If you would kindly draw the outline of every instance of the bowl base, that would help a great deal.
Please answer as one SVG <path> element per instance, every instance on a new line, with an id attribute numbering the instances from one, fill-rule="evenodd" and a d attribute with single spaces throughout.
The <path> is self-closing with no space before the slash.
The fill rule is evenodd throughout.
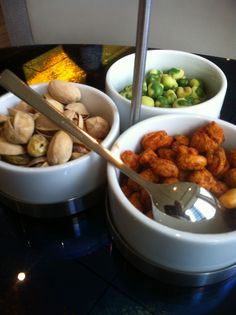
<path id="1" fill-rule="evenodd" d="M 104 198 L 104 193 L 105 189 L 103 186 L 90 193 L 82 197 L 78 198 L 77 197 L 66 200 L 62 202 L 50 204 L 32 204 L 12 198 L 13 197 L 9 196 L 2 192 L 0 192 L 0 202 L 7 207 L 12 210 L 20 214 L 26 215 L 31 217 L 40 218 L 57 218 L 64 217 L 76 214 L 94 206 L 101 201 L 101 198 Z"/>
<path id="2" fill-rule="evenodd" d="M 109 209 L 109 203 L 107 197 L 106 204 L 106 211 L 107 223 L 110 234 L 114 243 L 119 251 L 126 260 L 137 269 L 150 277 L 172 285 L 188 287 L 197 287 L 211 285 L 223 281 L 232 277 L 236 275 L 236 264 L 227 267 L 222 269 L 212 271 L 204 272 L 184 272 L 170 269 L 150 261 L 135 250 L 126 242 L 115 226 Z"/>

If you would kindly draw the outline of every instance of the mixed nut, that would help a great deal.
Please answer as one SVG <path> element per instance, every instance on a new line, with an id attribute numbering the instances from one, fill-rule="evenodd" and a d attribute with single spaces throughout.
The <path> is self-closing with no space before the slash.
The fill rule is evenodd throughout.
<path id="1" fill-rule="evenodd" d="M 1 160 L 15 165 L 19 165 L 29 167 L 44 167 L 54 165 L 62 164 L 80 157 L 88 153 L 89 149 L 85 147 L 82 143 L 70 135 L 63 131 L 55 124 L 28 104 L 22 101 L 16 105 L 8 109 L 8 115 L 0 114 L 0 152 Z M 44 96 L 47 101 L 58 110 L 73 121 L 75 125 L 84 130 L 98 141 L 102 141 L 107 135 L 110 129 L 110 125 L 103 117 L 97 116 L 91 116 L 82 100 L 81 92 L 77 85 L 73 83 L 59 80 L 53 80 L 48 83 L 47 90 Z"/>

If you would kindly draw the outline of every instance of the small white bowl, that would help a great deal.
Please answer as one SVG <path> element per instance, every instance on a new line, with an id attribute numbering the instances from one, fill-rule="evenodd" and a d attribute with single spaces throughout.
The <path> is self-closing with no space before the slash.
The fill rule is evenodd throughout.
<path id="1" fill-rule="evenodd" d="M 178 67 L 184 69 L 187 77 L 202 79 L 206 86 L 208 97 L 206 101 L 196 105 L 180 108 L 169 108 L 151 107 L 143 105 L 141 106 L 140 117 L 140 121 L 157 115 L 170 114 L 190 113 L 192 114 L 207 115 L 215 118 L 219 118 L 227 87 L 227 80 L 221 69 L 214 63 L 200 56 L 190 53 L 181 51 L 169 50 L 148 50 L 146 58 L 146 72 L 154 68 L 161 70 L 166 70 L 173 67 Z M 130 119 L 131 101 L 120 95 L 119 92 L 127 85 L 133 83 L 133 75 L 135 54 L 130 54 L 116 61 L 108 70 L 106 76 L 106 92 L 113 100 L 117 106 L 120 114 L 121 127 L 121 131 L 126 130 L 130 125 Z"/>
<path id="2" fill-rule="evenodd" d="M 142 256 L 155 265 L 177 271 L 190 272 L 208 272 L 228 267 L 236 263 L 236 231 L 217 234 L 196 234 L 188 232 L 183 232 L 163 225 L 149 218 L 134 207 L 128 200 L 121 190 L 119 182 L 119 171 L 113 166 L 108 164 L 109 205 L 111 218 L 115 227 L 129 246 Z M 144 134 L 157 130 L 164 130 L 171 135 L 182 134 L 188 134 L 204 124 L 213 121 L 211 117 L 196 115 L 191 115 L 182 114 L 178 115 L 164 115 L 153 117 L 136 124 L 121 134 L 114 144 L 111 149 L 115 156 L 119 157 L 124 150 L 138 151 L 140 147 L 140 141 Z M 214 119 L 224 130 L 225 134 L 224 148 L 236 148 L 236 126 L 219 119 Z"/>
<path id="3" fill-rule="evenodd" d="M 94 152 L 91 152 L 78 159 L 74 160 L 61 165 L 51 166 L 43 168 L 33 168 L 17 166 L 0 161 L 0 191 L 8 197 L 23 202 L 31 204 L 50 204 L 64 202 L 72 198 L 79 198 L 95 190 L 105 182 L 106 162 Z M 86 106 L 91 115 L 99 115 L 108 120 L 111 128 L 107 136 L 102 143 L 104 147 L 109 148 L 115 140 L 119 134 L 119 114 L 117 108 L 112 100 L 104 93 L 99 90 L 84 84 L 80 84 L 74 83 L 80 88 L 82 96 L 82 101 Z M 10 93 L 8 93 L 0 97 L 0 112 L 7 115 L 7 108 L 11 107 L 19 102 L 19 98 Z M 38 93 L 42 94 L 46 91 L 47 83 L 32 86 Z"/>

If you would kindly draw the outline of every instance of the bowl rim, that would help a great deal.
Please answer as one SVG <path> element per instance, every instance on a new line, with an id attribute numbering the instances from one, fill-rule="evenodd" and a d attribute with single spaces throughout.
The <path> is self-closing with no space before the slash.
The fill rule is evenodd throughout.
<path id="1" fill-rule="evenodd" d="M 38 173 L 42 174 L 47 173 L 58 171 L 63 171 L 68 168 L 79 165 L 80 162 L 86 161 L 89 163 L 90 158 L 96 155 L 95 151 L 91 151 L 78 159 L 72 160 L 62 164 L 58 165 L 51 165 L 47 167 L 36 167 L 34 168 L 15 165 L 0 160 L 0 167 L 6 170 L 11 171 L 15 171 L 19 173 L 27 173 L 31 174 L 33 173 L 37 174 Z M 117 127 L 120 123 L 120 120 L 118 110 L 113 100 L 106 94 L 100 90 L 92 86 L 83 83 L 71 82 L 74 84 L 83 89 L 87 89 L 93 93 L 98 94 L 105 100 L 110 104 L 112 112 L 113 118 L 113 124 L 112 124 L 108 134 L 104 140 L 100 143 L 104 146 L 107 146 L 112 139 L 113 136 L 116 132 Z M 13 93 L 8 92 L 0 96 L 0 104 L 5 101 L 6 98 L 17 97 Z M 31 85 L 32 88 L 37 90 L 38 88 L 47 86 L 49 82 L 47 82 Z"/>
<path id="2" fill-rule="evenodd" d="M 153 231 L 159 234 L 161 234 L 172 239 L 177 239 L 178 237 L 179 241 L 195 243 L 196 244 L 205 244 L 209 243 L 213 244 L 224 243 L 228 241 L 232 241 L 236 236 L 236 230 L 228 232 L 222 233 L 207 234 L 186 232 L 187 231 L 182 231 L 163 225 L 148 217 L 131 204 L 126 197 L 122 191 L 118 180 L 116 167 L 108 163 L 107 167 L 107 171 L 108 183 L 109 187 L 125 207 L 124 207 L 129 213 L 133 218 L 141 224 L 145 225 Z M 152 117 L 137 123 L 126 130 L 117 138 L 115 142 L 111 148 L 112 153 L 113 153 L 117 156 L 120 147 L 119 142 L 122 142 L 130 133 L 135 134 L 135 129 L 142 129 L 142 125 L 154 121 L 158 123 L 159 120 L 163 120 L 171 118 L 186 119 L 194 116 L 190 114 L 167 114 L 163 115 Z M 213 119 L 209 116 L 199 115 L 194 115 L 198 120 L 206 118 L 209 122 L 213 120 L 218 123 L 224 126 L 231 127 L 235 125 L 221 119 Z M 236 132 L 236 125 L 235 130 Z"/>
<path id="3" fill-rule="evenodd" d="M 213 62 L 199 55 L 192 53 L 184 51 L 167 49 L 148 49 L 146 59 L 151 54 L 173 54 L 186 56 L 193 57 L 202 62 L 212 67 L 218 74 L 221 81 L 221 85 L 219 91 L 212 97 L 201 103 L 182 108 L 170 108 L 152 107 L 141 104 L 141 108 L 146 110 L 146 111 L 151 113 L 157 109 L 159 112 L 167 114 L 167 111 L 173 111 L 180 112 L 184 110 L 187 112 L 191 111 L 192 107 L 200 108 L 207 105 L 210 101 L 214 101 L 220 93 L 225 93 L 228 85 L 226 76 L 220 67 Z M 135 53 L 131 53 L 119 59 L 112 64 L 109 68 L 106 74 L 106 78 L 105 79 L 107 87 L 115 94 L 116 98 L 120 99 L 124 102 L 129 106 L 131 106 L 131 100 L 127 99 L 118 92 L 114 87 L 112 77 L 112 73 L 114 68 L 125 60 L 132 59 L 129 61 L 134 63 Z"/>

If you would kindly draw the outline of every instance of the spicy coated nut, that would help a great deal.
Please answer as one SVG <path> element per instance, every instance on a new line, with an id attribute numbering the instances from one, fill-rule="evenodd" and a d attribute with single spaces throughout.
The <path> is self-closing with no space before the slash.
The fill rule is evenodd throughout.
<path id="1" fill-rule="evenodd" d="M 121 158 L 124 163 L 128 166 L 134 170 L 137 170 L 139 166 L 139 156 L 137 154 L 130 150 L 128 150 L 124 151 L 121 155 Z"/>
<path id="2" fill-rule="evenodd" d="M 170 145 L 173 141 L 173 137 L 167 134 L 167 132 L 163 130 L 159 130 L 161 131 L 152 132 L 145 135 L 141 141 L 141 145 L 142 145 L 144 149 L 150 148 L 151 149 L 154 151 L 162 147 L 166 147 Z"/>
<path id="3" fill-rule="evenodd" d="M 236 188 L 234 188 L 227 191 L 219 197 L 219 201 L 222 206 L 227 209 L 232 209 L 236 208 Z"/>

